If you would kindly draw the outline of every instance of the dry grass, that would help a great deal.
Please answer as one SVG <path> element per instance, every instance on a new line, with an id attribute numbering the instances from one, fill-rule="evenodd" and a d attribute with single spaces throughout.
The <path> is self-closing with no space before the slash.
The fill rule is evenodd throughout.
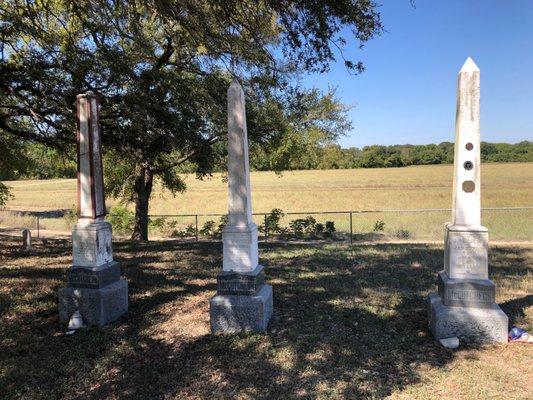
<path id="1" fill-rule="evenodd" d="M 271 172 L 253 172 L 251 176 L 253 191 L 253 210 L 258 213 L 267 212 L 276 207 L 288 212 L 361 210 L 437 208 L 451 208 L 451 189 L 453 170 L 451 165 L 437 165 L 400 168 L 286 172 L 279 176 Z M 506 207 L 533 206 L 533 164 L 523 163 L 485 164 L 482 169 L 482 207 Z M 215 174 L 210 180 L 198 181 L 191 175 L 185 176 L 188 187 L 186 192 L 175 197 L 157 187 L 150 208 L 150 214 L 187 214 L 226 213 L 227 187 L 221 174 Z M 353 221 L 355 233 L 371 233 L 376 220 L 385 221 L 385 234 L 392 238 L 400 231 L 407 231 L 412 239 L 441 239 L 443 223 L 449 219 L 449 212 L 431 212 L 420 214 L 383 213 L 367 214 L 354 214 Z M 75 180 L 57 180 L 53 181 L 27 181 L 7 182 L 13 189 L 16 198 L 8 203 L 8 209 L 41 210 L 70 209 L 76 200 Z M 533 241 L 533 225 L 529 223 L 533 217 L 533 210 L 512 211 L 485 211 L 482 222 L 490 229 L 492 239 L 514 241 Z M 330 215 L 315 217 L 321 222 L 331 220 L 335 222 L 338 231 L 349 232 L 349 215 Z M 62 219 L 43 219 L 41 228 L 52 230 L 69 231 Z M 21 227 L 21 221 L 11 221 L 0 213 L 0 226 Z M 179 229 L 195 222 L 193 218 L 179 218 Z M 282 222 L 287 226 L 290 219 L 303 216 L 289 216 Z M 215 218 L 200 218 L 200 227 L 206 220 Z M 111 206 L 117 202 L 110 199 L 107 204 Z M 162 236 L 161 232 L 154 232 L 155 236 Z M 257 216 L 257 224 L 262 222 Z"/>
<path id="2" fill-rule="evenodd" d="M 267 276 L 275 291 L 275 314 L 266 335 L 213 336 L 209 334 L 208 301 L 215 291 L 215 277 L 221 265 L 221 244 L 171 242 L 142 244 L 123 242 L 115 244 L 116 256 L 130 285 L 130 311 L 122 320 L 102 329 L 86 328 L 72 336 L 65 336 L 58 322 L 56 295 L 70 261 L 70 242 L 50 241 L 46 246 L 39 243 L 33 256 L 18 251 L 17 244 L 4 238 L 0 243 L 0 398 L 13 399 L 209 399 L 213 398 L 244 399 L 335 399 L 344 398 L 473 399 L 488 398 L 527 399 L 531 393 L 533 347 L 525 345 L 466 347 L 453 351 L 439 347 L 428 333 L 424 298 L 434 287 L 436 273 L 442 264 L 442 247 L 424 244 L 324 245 L 298 244 L 271 245 L 261 247 L 262 262 L 267 265 Z M 533 306 L 532 245 L 517 247 L 492 246 L 490 253 L 491 275 L 498 286 L 497 300 L 514 323 L 533 331 Z"/>

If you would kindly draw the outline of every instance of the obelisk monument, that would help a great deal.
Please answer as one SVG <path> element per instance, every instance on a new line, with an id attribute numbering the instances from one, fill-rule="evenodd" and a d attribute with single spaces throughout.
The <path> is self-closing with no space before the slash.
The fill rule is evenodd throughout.
<path id="1" fill-rule="evenodd" d="M 429 319 L 431 330 L 437 339 L 456 337 L 467 342 L 507 342 L 508 318 L 495 302 L 495 285 L 488 277 L 488 230 L 481 225 L 480 184 L 480 71 L 472 59 L 468 58 L 459 73 L 458 78 L 452 209 L 451 222 L 445 223 L 445 240 L 444 269 L 438 273 L 438 294 L 434 293 L 429 296 Z"/>
<path id="2" fill-rule="evenodd" d="M 100 130 L 98 116 L 99 111 L 97 97 L 91 93 L 77 95 L 77 139 L 78 155 L 77 198 L 79 219 L 72 233 L 73 253 L 73 264 L 67 273 L 67 287 L 59 290 L 59 314 L 61 323 L 67 323 L 75 311 L 79 311 L 85 323 L 102 326 L 117 319 L 128 310 L 128 285 L 126 280 L 122 279 L 119 264 L 113 260 L 111 224 L 105 221 L 105 201 L 103 177 Z"/>
<path id="3" fill-rule="evenodd" d="M 243 331 L 265 331 L 273 311 L 273 295 L 272 286 L 265 284 L 263 267 L 258 264 L 258 230 L 252 219 L 251 192 L 249 167 L 248 144 L 244 93 L 239 83 L 235 79 L 228 90 L 228 199 L 228 223 L 222 232 L 223 244 L 223 271 L 217 276 L 217 294 L 210 301 L 210 320 L 212 333 L 231 333 Z"/>

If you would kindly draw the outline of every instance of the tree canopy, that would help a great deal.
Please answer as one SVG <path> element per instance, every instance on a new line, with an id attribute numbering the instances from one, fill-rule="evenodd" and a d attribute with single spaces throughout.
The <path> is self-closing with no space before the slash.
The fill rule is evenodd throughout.
<path id="1" fill-rule="evenodd" d="M 304 91 L 295 84 L 294 75 L 305 71 L 324 72 L 335 57 L 342 57 L 347 40 L 357 40 L 360 46 L 382 30 L 376 3 L 365 0 L 288 1 L 284 0 L 242 1 L 154 0 L 85 0 L 75 1 L 39 0 L 34 2 L 7 0 L 0 4 L 0 75 L 0 132 L 20 139 L 58 148 L 68 153 L 74 140 L 75 120 L 74 102 L 77 94 L 91 90 L 100 97 L 102 138 L 108 152 L 107 185 L 113 194 L 136 203 L 136 224 L 134 238 L 146 239 L 149 200 L 154 178 L 159 178 L 166 187 L 174 191 L 184 190 L 185 185 L 177 173 L 183 165 L 192 166 L 201 177 L 213 170 L 223 155 L 223 148 L 216 144 L 225 139 L 226 112 L 225 93 L 232 78 L 238 77 L 246 88 L 249 111 L 250 139 L 259 151 L 280 156 L 270 157 L 269 164 L 280 168 L 288 156 L 286 140 L 294 146 L 301 145 L 302 139 L 297 135 L 327 136 L 334 131 L 328 124 L 337 124 L 338 132 L 343 131 L 342 107 L 335 105 L 332 95 Z M 362 63 L 346 59 L 344 65 L 356 73 L 363 70 Z M 310 105 L 320 110 L 317 117 L 302 116 L 302 109 Z"/>

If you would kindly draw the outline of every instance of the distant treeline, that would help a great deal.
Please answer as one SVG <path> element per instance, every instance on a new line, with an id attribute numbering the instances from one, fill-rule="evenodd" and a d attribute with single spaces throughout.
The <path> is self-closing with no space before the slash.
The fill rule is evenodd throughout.
<path id="1" fill-rule="evenodd" d="M 338 145 L 332 145 L 311 149 L 303 153 L 292 161 L 291 169 L 336 169 L 369 168 L 398 167 L 414 165 L 446 164 L 453 163 L 454 153 L 454 144 L 450 142 L 443 142 L 439 144 L 417 145 L 392 145 L 388 146 L 378 145 L 366 146 L 361 149 L 353 147 L 349 148 L 343 148 Z M 524 141 L 514 144 L 481 142 L 481 154 L 482 162 L 533 162 L 533 142 Z M 262 170 L 260 160 L 251 160 L 256 169 Z"/>
<path id="2" fill-rule="evenodd" d="M 446 164 L 453 163 L 454 151 L 454 144 L 450 142 L 443 142 L 439 144 L 417 145 L 396 145 L 384 146 L 380 145 L 366 146 L 361 149 L 353 147 L 347 148 L 336 145 L 308 148 L 295 157 L 291 157 L 290 168 L 295 170 L 310 169 L 340 169 L 398 167 L 414 165 Z M 76 167 L 75 154 L 64 155 L 38 144 L 26 145 L 23 151 L 25 162 L 19 162 L 20 167 L 14 169 L 7 174 L 0 170 L 0 180 L 29 179 L 76 178 Z M 515 144 L 482 142 L 481 147 L 482 162 L 533 162 L 533 142 L 523 141 Z M 251 153 L 251 160 L 252 168 L 256 170 L 267 170 L 262 155 Z M 220 171 L 225 167 L 221 166 Z"/>

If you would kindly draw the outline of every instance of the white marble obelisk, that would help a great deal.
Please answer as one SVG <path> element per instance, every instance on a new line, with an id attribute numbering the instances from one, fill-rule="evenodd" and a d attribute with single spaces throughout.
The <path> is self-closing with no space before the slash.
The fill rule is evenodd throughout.
<path id="1" fill-rule="evenodd" d="M 452 210 L 452 221 L 445 224 L 445 237 L 444 270 L 439 272 L 438 279 L 439 293 L 430 295 L 429 299 L 430 303 L 429 318 L 431 328 L 437 340 L 455 336 L 467 342 L 506 342 L 508 319 L 495 302 L 495 285 L 488 277 L 488 230 L 481 225 L 480 178 L 480 71 L 472 59 L 468 58 L 459 73 L 458 79 Z"/>
<path id="2" fill-rule="evenodd" d="M 223 232 L 223 271 L 229 271 L 248 272 L 254 270 L 258 264 L 258 234 L 257 227 L 252 220 L 251 192 L 250 181 L 247 130 L 244 93 L 239 84 L 235 79 L 228 90 L 228 141 L 227 145 L 228 153 L 228 223 Z"/>
<path id="3" fill-rule="evenodd" d="M 128 310 L 128 282 L 120 277 L 121 273 L 119 264 L 113 260 L 112 243 L 112 227 L 105 219 L 105 201 L 103 177 L 100 130 L 98 116 L 98 101 L 93 93 L 77 95 L 77 112 L 78 124 L 77 135 L 78 157 L 78 209 L 79 219 L 72 233 L 73 251 L 73 264 L 67 273 L 67 287 L 60 290 L 59 299 L 60 322 L 67 323 L 74 312 L 79 311 L 86 322 L 93 325 L 104 325 L 118 318 Z"/>
<path id="4" fill-rule="evenodd" d="M 265 331 L 272 313 L 272 286 L 265 284 L 263 267 L 258 264 L 258 230 L 252 219 L 251 193 L 246 118 L 244 93 L 238 81 L 234 79 L 228 91 L 228 223 L 222 232 L 223 244 L 223 271 L 217 278 L 217 295 L 211 299 L 210 310 L 211 328 L 213 332 L 230 333 L 248 330 L 253 331 Z"/>

